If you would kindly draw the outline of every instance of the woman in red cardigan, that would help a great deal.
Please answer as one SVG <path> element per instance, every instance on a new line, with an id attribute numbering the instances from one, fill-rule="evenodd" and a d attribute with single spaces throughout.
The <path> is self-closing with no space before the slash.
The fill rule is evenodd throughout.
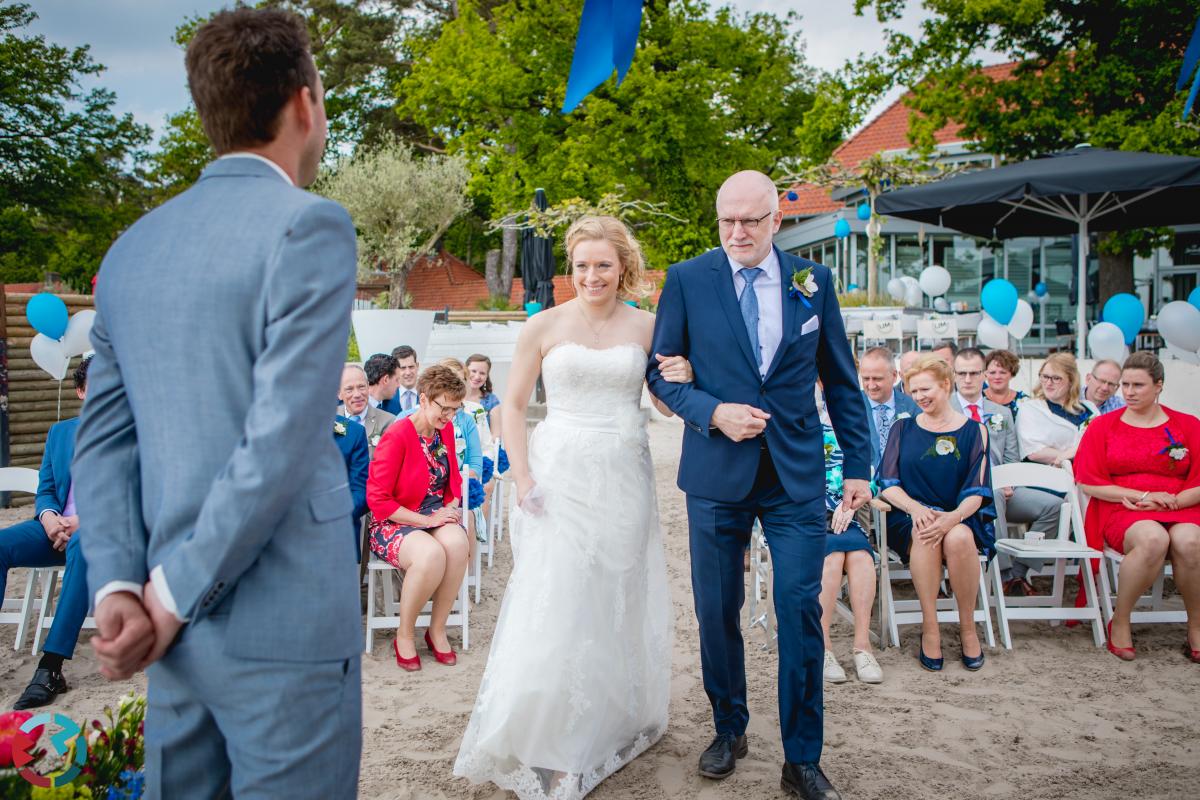
<path id="1" fill-rule="evenodd" d="M 1183 648 L 1187 658 L 1200 664 L 1200 419 L 1159 405 L 1165 372 L 1159 360 L 1149 352 L 1136 352 L 1126 360 L 1120 380 L 1126 408 L 1098 416 L 1089 424 L 1077 449 L 1074 470 L 1080 489 L 1090 496 L 1085 523 L 1088 544 L 1098 550 L 1107 545 L 1124 554 L 1116 602 L 1109 625 L 1108 650 L 1120 659 L 1131 660 L 1135 657 L 1129 616 L 1138 597 L 1154 582 L 1167 558 L 1173 563 L 1174 580 L 1187 609 L 1188 635 Z"/>
<path id="2" fill-rule="evenodd" d="M 394 646 L 398 666 L 410 672 L 422 668 L 413 637 L 416 620 L 424 604 L 432 598 L 433 608 L 425 642 L 438 662 L 451 666 L 457 661 L 446 634 L 446 622 L 463 579 L 470 550 L 467 535 L 461 523 L 462 480 L 456 460 L 452 419 L 461 408 L 466 389 L 462 378 L 446 367 L 432 365 L 418 379 L 419 408 L 415 413 L 392 424 L 377 445 L 369 473 L 366 498 L 374 520 L 369 532 L 372 552 L 404 572 L 399 611 L 400 620 Z"/>

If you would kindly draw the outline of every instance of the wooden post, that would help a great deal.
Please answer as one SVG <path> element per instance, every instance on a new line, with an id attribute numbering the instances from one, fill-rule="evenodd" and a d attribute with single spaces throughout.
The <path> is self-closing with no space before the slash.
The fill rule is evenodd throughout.
<path id="1" fill-rule="evenodd" d="M 0 282 L 0 467 L 6 467 L 10 465 L 10 446 L 8 404 L 9 385 L 8 376 L 6 297 L 4 284 Z M 10 497 L 8 492 L 1 492 L 0 497 L 0 507 L 10 507 Z"/>

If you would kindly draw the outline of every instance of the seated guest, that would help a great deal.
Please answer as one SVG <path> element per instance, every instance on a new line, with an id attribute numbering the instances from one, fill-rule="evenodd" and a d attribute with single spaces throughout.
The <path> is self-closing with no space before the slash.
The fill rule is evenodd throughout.
<path id="1" fill-rule="evenodd" d="M 1032 398 L 1021 404 L 1022 412 L 1016 424 L 1021 454 L 1025 460 L 1057 466 L 1073 458 L 1084 428 L 1098 413 L 1091 401 L 1080 400 L 1080 380 L 1074 356 L 1064 352 L 1049 354 L 1039 372 L 1039 382 L 1034 390 Z"/>
<path id="2" fill-rule="evenodd" d="M 492 367 L 491 361 L 486 355 L 472 354 L 465 362 L 467 377 L 467 392 L 464 402 L 465 409 L 475 417 L 482 444 L 486 447 L 492 441 L 492 430 L 499 430 L 499 412 L 495 410 L 500 406 L 500 399 L 495 395 L 490 375 Z"/>
<path id="3" fill-rule="evenodd" d="M 455 437 L 454 443 L 458 464 L 467 464 L 469 476 L 478 478 L 482 472 L 483 453 L 479 432 L 473 415 L 467 412 L 465 406 L 459 408 L 452 420 Z M 436 365 L 448 369 L 465 382 L 466 369 L 461 362 L 453 358 L 444 358 Z M 407 416 L 406 412 L 401 412 L 401 418 Z"/>
<path id="4" fill-rule="evenodd" d="M 1007 407 L 995 403 L 982 394 L 985 355 L 979 349 L 972 347 L 960 350 L 954 361 L 957 391 L 952 395 L 951 404 L 955 411 L 964 413 L 974 421 L 984 423 L 988 428 L 991 466 L 1020 461 L 1018 437 L 1010 411 Z M 1006 522 L 1027 524 L 1031 529 L 1051 538 L 1057 535 L 1062 500 L 1056 495 L 1030 487 L 1006 487 L 1002 490 Z M 1031 568 L 1040 567 L 1041 562 L 1013 561 L 1002 552 L 999 556 L 1006 593 L 1014 593 L 1020 596 L 1035 594 L 1026 577 Z M 1009 535 L 1002 531 L 1001 536 Z"/>
<path id="5" fill-rule="evenodd" d="M 1024 392 L 1010 388 L 1009 383 L 1019 370 L 1020 362 L 1016 355 L 1007 350 L 999 349 L 990 351 L 985 360 L 985 371 L 986 383 L 984 387 L 984 395 L 994 403 L 1008 407 L 1015 422 L 1018 417 L 1019 405 L 1027 396 Z"/>
<path id="6" fill-rule="evenodd" d="M 1138 598 L 1155 582 L 1167 558 L 1172 562 L 1174 581 L 1184 601 L 1188 619 L 1184 655 L 1200 664 L 1200 419 L 1158 404 L 1165 375 L 1160 361 L 1149 352 L 1135 352 L 1126 361 L 1120 378 L 1126 409 L 1099 417 L 1087 427 L 1073 464 L 1079 488 L 1091 498 L 1086 511 L 1085 528 L 1088 544 L 1099 550 L 1106 545 L 1123 553 L 1116 603 L 1108 630 L 1108 650 L 1120 659 L 1131 660 L 1135 657 L 1129 616 Z"/>
<path id="7" fill-rule="evenodd" d="M 373 553 L 404 572 L 399 611 L 400 622 L 393 645 L 398 665 L 407 672 L 422 669 L 414 641 L 416 619 L 426 602 L 432 598 L 433 606 L 425 643 L 440 663 L 452 665 L 457 661 L 446 634 L 446 622 L 463 580 L 471 547 L 461 522 L 462 481 L 453 444 L 453 416 L 460 411 L 466 386 L 460 377 L 446 367 L 432 366 L 417 380 L 418 409 L 388 429 L 371 464 L 367 487 L 368 504 L 374 520 L 370 528 L 370 544 Z"/>
<path id="8" fill-rule="evenodd" d="M 398 387 L 394 396 L 389 402 L 384 405 L 383 409 L 398 417 L 404 412 L 411 412 L 417 405 L 418 394 L 416 388 L 419 372 L 419 367 L 416 352 L 411 346 L 402 345 L 393 349 L 391 356 L 396 359 L 398 371 Z"/>
<path id="9" fill-rule="evenodd" d="M 357 554 L 359 549 L 359 534 L 362 516 L 366 511 L 366 483 L 369 469 L 370 453 L 365 430 L 363 426 L 341 415 L 336 415 L 333 427 L 334 440 L 342 454 L 346 465 L 349 485 L 354 506 L 352 518 L 353 538 Z"/>
<path id="10" fill-rule="evenodd" d="M 866 534 L 850 510 L 841 508 L 843 492 L 842 453 L 831 425 L 822 419 L 825 457 L 827 524 L 825 558 L 820 597 L 824 638 L 824 681 L 831 683 L 842 683 L 848 679 L 832 650 L 830 629 L 843 574 L 847 576 L 854 627 L 853 658 L 858 679 L 864 683 L 877 684 L 883 681 L 882 669 L 871 650 L 869 632 L 873 605 L 876 593 L 874 555 Z"/>
<path id="11" fill-rule="evenodd" d="M 80 545 L 80 520 L 76 512 L 71 468 L 78 417 L 53 424 L 47 435 L 35 503 L 36 517 L 0 531 L 0 599 L 4 594 L 9 568 L 66 566 L 53 622 L 32 679 L 12 708 L 19 710 L 49 705 L 68 688 L 62 670 L 64 660 L 72 659 L 77 640 L 89 607 L 85 563 Z M 82 401 L 86 395 L 89 358 L 83 360 L 72 375 L 76 393 Z"/>
<path id="12" fill-rule="evenodd" d="M 898 380 L 894 387 L 895 391 L 901 394 L 905 394 L 905 389 L 902 377 L 923 354 L 918 350 L 911 350 L 901 353 L 898 362 L 898 371 L 899 375 Z"/>
<path id="13" fill-rule="evenodd" d="M 387 354 L 378 353 L 371 356 L 364 364 L 364 370 L 366 374 L 368 383 L 368 397 L 370 405 L 377 408 L 394 399 L 397 390 L 399 386 L 399 368 L 395 358 Z"/>
<path id="14" fill-rule="evenodd" d="M 994 544 L 992 493 L 986 428 L 951 408 L 952 371 L 949 365 L 934 355 L 921 358 L 904 376 L 908 391 L 921 409 L 921 415 L 895 422 L 879 469 L 880 496 L 895 509 L 887 517 L 889 545 L 909 564 L 923 617 L 918 662 L 930 671 L 942 670 L 943 660 L 936 605 L 944 561 L 958 606 L 962 664 L 970 671 L 981 669 L 985 659 L 973 619 L 980 577 L 979 554 L 993 555 Z"/>
<path id="15" fill-rule="evenodd" d="M 1099 413 L 1104 414 L 1125 407 L 1125 402 L 1119 390 L 1122 368 L 1116 361 L 1109 359 L 1103 359 L 1096 362 L 1086 377 L 1083 398 L 1095 405 Z"/>
<path id="16" fill-rule="evenodd" d="M 958 346 L 956 342 L 951 340 L 942 340 L 935 343 L 930 350 L 931 354 L 943 360 L 949 365 L 953 365 L 953 361 L 958 352 Z"/>
<path id="17" fill-rule="evenodd" d="M 921 412 L 912 399 L 895 388 L 896 372 L 891 351 L 884 347 L 874 347 L 865 352 L 859 362 L 859 373 L 870 426 L 870 434 L 872 465 L 877 468 L 893 424 L 899 418 L 915 416 Z"/>
<path id="18" fill-rule="evenodd" d="M 382 409 L 371 406 L 369 399 L 370 387 L 366 371 L 355 364 L 346 364 L 343 369 L 338 397 L 341 402 L 337 410 L 337 414 L 361 425 L 365 430 L 370 455 L 373 456 L 375 448 L 388 427 L 395 421 L 395 417 Z"/>

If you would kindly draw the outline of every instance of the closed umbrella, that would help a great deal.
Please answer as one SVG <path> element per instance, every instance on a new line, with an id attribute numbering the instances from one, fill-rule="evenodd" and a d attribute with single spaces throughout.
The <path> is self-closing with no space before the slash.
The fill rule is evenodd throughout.
<path id="1" fill-rule="evenodd" d="M 1024 236 L 1079 234 L 1078 256 L 1076 338 L 1078 356 L 1083 357 L 1086 332 L 1086 273 L 1089 231 L 1112 231 L 1200 222 L 1200 158 L 1083 147 L 1017 163 L 958 175 L 939 181 L 886 193 L 878 198 L 875 208 L 879 213 L 936 224 L 981 237 L 1003 239 Z"/>
<path id="2" fill-rule="evenodd" d="M 555 263 L 552 238 L 538 236 L 530 229 L 522 230 L 521 255 L 522 271 L 524 286 L 524 303 L 537 302 L 544 309 L 554 306 L 554 287 Z M 546 195 L 543 189 L 539 188 L 535 190 L 534 204 L 537 209 L 544 211 L 548 206 Z"/>

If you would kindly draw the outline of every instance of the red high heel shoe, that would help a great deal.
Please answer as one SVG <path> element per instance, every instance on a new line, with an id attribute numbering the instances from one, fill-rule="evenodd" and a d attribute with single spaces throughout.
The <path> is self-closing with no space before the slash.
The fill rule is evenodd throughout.
<path id="1" fill-rule="evenodd" d="M 438 651 L 434 645 L 427 629 L 424 639 L 429 649 L 434 655 L 436 660 L 440 663 L 446 665 L 451 666 L 456 664 L 456 655 L 453 649 L 445 652 Z"/>
<path id="2" fill-rule="evenodd" d="M 1185 656 L 1194 663 L 1200 664 L 1200 649 L 1192 648 L 1189 640 L 1185 639 L 1183 646 L 1183 651 Z"/>
<path id="3" fill-rule="evenodd" d="M 1107 636 L 1106 644 L 1108 651 L 1118 658 L 1124 661 L 1131 661 L 1135 659 L 1135 647 L 1118 647 L 1113 644 L 1111 630 L 1112 621 L 1110 620 L 1106 626 Z"/>
<path id="4" fill-rule="evenodd" d="M 410 659 L 405 658 L 400 655 L 398 647 L 398 642 L 394 638 L 393 646 L 398 666 L 404 670 L 409 671 L 418 671 L 422 669 L 422 666 L 419 654 Z"/>

